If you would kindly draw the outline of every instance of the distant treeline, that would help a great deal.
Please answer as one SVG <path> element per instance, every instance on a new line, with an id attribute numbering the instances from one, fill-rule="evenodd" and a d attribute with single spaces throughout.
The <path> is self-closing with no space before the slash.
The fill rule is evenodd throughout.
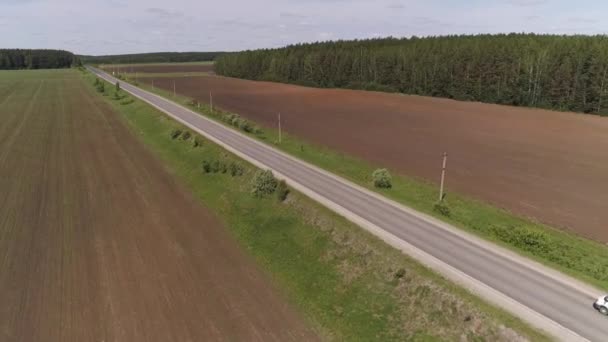
<path id="1" fill-rule="evenodd" d="M 215 63 L 215 71 L 222 75 L 257 80 L 265 80 L 299 84 L 318 87 L 339 87 L 387 91 L 520 106 L 528 106 L 608 115 L 608 36 L 568 36 L 521 34 L 454 36 L 400 39 L 391 38 L 353 41 L 342 41 L 295 45 L 277 49 L 269 49 L 226 54 L 218 58 Z"/>
<path id="2" fill-rule="evenodd" d="M 218 56 L 224 53 L 220 52 L 159 52 L 157 53 L 127 54 L 123 55 L 90 56 L 79 56 L 84 63 L 89 64 L 118 64 L 141 63 L 157 63 L 180 62 L 212 61 Z"/>
<path id="3" fill-rule="evenodd" d="M 68 51 L 58 50 L 36 49 L 0 49 L 0 70 L 15 69 L 44 69 L 67 68 L 80 65 L 79 59 L 72 53 Z"/>

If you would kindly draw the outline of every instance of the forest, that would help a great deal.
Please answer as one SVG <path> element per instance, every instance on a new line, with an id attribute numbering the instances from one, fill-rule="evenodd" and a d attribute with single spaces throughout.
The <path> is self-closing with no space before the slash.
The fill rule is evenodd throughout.
<path id="1" fill-rule="evenodd" d="M 89 64 L 119 64 L 142 63 L 158 63 L 181 62 L 213 61 L 218 56 L 222 54 L 222 52 L 157 52 L 155 53 L 127 54 L 121 55 L 89 56 L 79 56 L 84 63 Z"/>
<path id="2" fill-rule="evenodd" d="M 263 80 L 319 87 L 363 89 L 450 98 L 460 100 L 523 106 L 608 115 L 608 36 L 568 36 L 525 34 L 502 34 L 498 35 L 468 35 L 429 37 L 392 38 L 346 41 L 332 41 L 293 45 L 276 49 L 265 49 L 225 54 L 216 59 L 215 72 L 221 75 L 256 80 Z"/>
<path id="3" fill-rule="evenodd" d="M 0 49 L 0 70 L 15 69 L 48 69 L 67 68 L 80 65 L 80 61 L 72 52 L 61 50 L 39 49 Z"/>

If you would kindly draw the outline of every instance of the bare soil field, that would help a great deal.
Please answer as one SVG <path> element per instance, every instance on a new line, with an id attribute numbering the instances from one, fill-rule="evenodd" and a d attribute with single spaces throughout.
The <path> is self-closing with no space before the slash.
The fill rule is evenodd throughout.
<path id="1" fill-rule="evenodd" d="M 131 65 L 125 65 L 116 67 L 119 68 L 130 73 L 136 72 L 143 73 L 166 73 L 189 72 L 214 72 L 214 64 L 183 64 L 177 63 L 173 64 L 167 63 L 169 64 L 143 64 L 139 65 L 135 64 Z M 113 70 L 112 66 L 107 66 L 103 69 L 109 70 Z"/>
<path id="2" fill-rule="evenodd" d="M 245 254 L 221 224 L 180 185 L 137 139 L 114 112 L 84 85 L 76 71 L 3 72 L 0 84 L 0 341 L 259 341 L 316 340 L 299 315 L 289 307 L 270 282 L 267 275 Z"/>
<path id="3" fill-rule="evenodd" d="M 477 198 L 521 215 L 601 241 L 608 242 L 608 212 L 605 208 L 608 196 L 608 119 L 595 116 L 403 95 L 361 91 L 311 88 L 298 86 L 209 76 L 205 77 L 151 78 L 143 80 L 172 92 L 174 79 L 179 93 L 207 103 L 211 91 L 215 105 L 270 127 L 276 127 L 277 113 L 281 113 L 283 129 L 299 137 L 395 170 L 401 173 L 434 182 L 439 180 L 442 152 L 448 152 L 447 190 Z"/>

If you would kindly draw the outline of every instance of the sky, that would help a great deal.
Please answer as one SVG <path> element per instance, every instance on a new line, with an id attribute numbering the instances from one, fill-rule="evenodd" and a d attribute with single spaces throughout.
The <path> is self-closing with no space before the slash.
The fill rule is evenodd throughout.
<path id="1" fill-rule="evenodd" d="M 231 51 L 275 47 L 301 42 L 393 36 L 400 37 L 460 34 L 525 32 L 564 34 L 608 34 L 608 21 L 604 18 L 608 10 L 608 1 L 602 0 L 355 0 L 151 0 L 0 0 L 0 48 L 54 48 L 68 50 L 78 54 L 100 55 L 165 51 Z"/>

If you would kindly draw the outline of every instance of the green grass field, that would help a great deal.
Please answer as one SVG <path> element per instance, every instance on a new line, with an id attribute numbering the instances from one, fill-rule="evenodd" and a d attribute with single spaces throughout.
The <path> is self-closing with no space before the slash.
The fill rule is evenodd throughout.
<path id="1" fill-rule="evenodd" d="M 187 185 L 204 204 L 215 212 L 238 240 L 270 273 L 287 295 L 308 318 L 321 334 L 329 340 L 433 341 L 440 340 L 451 341 L 463 338 L 479 341 L 509 341 L 519 334 L 537 342 L 548 339 L 514 317 L 481 301 L 461 288 L 452 284 L 348 221 L 293 190 L 285 202 L 278 201 L 274 196 L 258 200 L 250 194 L 252 176 L 255 168 L 201 137 L 195 137 L 201 145 L 194 148 L 192 136 L 185 141 L 180 138 L 172 139 L 171 134 L 176 129 L 186 129 L 151 107 L 138 100 L 126 105 L 120 105 L 125 99 L 113 100 L 113 86 L 106 85 L 106 98 L 115 110 L 121 113 L 133 130 L 166 164 L 169 170 Z M 228 173 L 203 173 L 203 160 L 212 163 L 217 161 L 226 165 L 237 162 L 244 167 L 244 175 L 233 177 Z M 87 83 L 92 84 L 93 77 L 86 74 Z"/>
<path id="2" fill-rule="evenodd" d="M 383 191 L 372 186 L 371 174 L 378 166 L 290 135 L 283 132 L 281 144 L 277 144 L 278 134 L 276 129 L 265 127 L 262 134 L 251 135 L 259 140 L 273 145 L 277 148 L 313 164 L 424 213 L 431 215 L 448 223 L 514 251 L 600 288 L 608 289 L 608 247 L 597 242 L 520 217 L 501 209 L 456 193 L 448 193 L 447 200 L 451 213 L 449 217 L 440 214 L 432 209 L 438 195 L 437 185 L 393 172 L 392 189 Z M 179 95 L 174 97 L 173 94 L 140 82 L 138 86 L 187 106 L 192 99 Z M 201 104 L 201 108 L 188 107 L 222 123 L 221 117 L 230 114 L 220 111 L 211 111 L 208 106 Z"/>

